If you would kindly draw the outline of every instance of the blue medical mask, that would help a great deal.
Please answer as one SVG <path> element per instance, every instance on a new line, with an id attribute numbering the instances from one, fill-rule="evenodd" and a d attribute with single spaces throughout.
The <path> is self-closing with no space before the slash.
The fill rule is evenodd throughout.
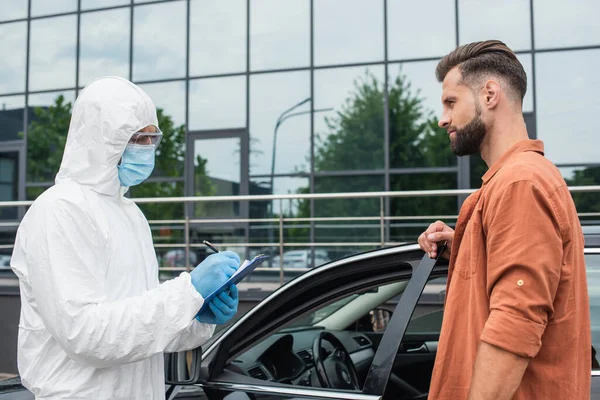
<path id="1" fill-rule="evenodd" d="M 140 184 L 150 176 L 155 166 L 155 145 L 136 145 L 128 144 L 123 154 L 121 163 L 118 167 L 118 176 L 122 186 L 129 187 Z"/>

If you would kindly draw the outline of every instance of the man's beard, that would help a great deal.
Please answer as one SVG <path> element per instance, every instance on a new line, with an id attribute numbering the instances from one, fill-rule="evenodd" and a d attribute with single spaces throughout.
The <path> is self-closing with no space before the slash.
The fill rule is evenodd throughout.
<path id="1" fill-rule="evenodd" d="M 451 142 L 451 149 L 454 154 L 458 156 L 464 156 L 480 152 L 481 145 L 487 133 L 487 130 L 485 125 L 481 118 L 481 113 L 478 109 L 476 116 L 468 123 L 460 129 L 456 128 L 455 135 L 455 140 Z"/>

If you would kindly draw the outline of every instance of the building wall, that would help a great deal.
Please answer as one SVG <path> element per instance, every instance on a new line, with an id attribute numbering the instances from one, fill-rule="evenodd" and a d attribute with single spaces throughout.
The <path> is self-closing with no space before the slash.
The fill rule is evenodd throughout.
<path id="1" fill-rule="evenodd" d="M 194 161 L 198 154 L 207 161 L 207 175 L 218 183 L 210 195 L 226 194 L 235 187 L 239 194 L 434 189 L 478 187 L 480 171 L 477 159 L 412 155 L 416 151 L 398 137 L 423 128 L 420 124 L 440 114 L 440 84 L 435 80 L 434 69 L 439 59 L 460 44 L 491 38 L 502 39 L 516 52 L 528 75 L 528 88 L 523 107 L 532 136 L 544 140 L 548 157 L 560 166 L 566 178 L 572 178 L 575 171 L 596 166 L 598 141 L 594 118 L 600 105 L 597 93 L 600 88 L 600 25 L 596 24 L 600 3 L 596 1 L 513 0 L 509 2 L 486 2 L 471 0 L 404 1 L 400 0 L 343 0 L 300 0 L 233 0 L 214 2 L 198 0 L 147 1 L 111 0 L 4 0 L 0 17 L 0 52 L 5 55 L 0 73 L 0 141 L 0 158 L 17 160 L 15 174 L 7 174 L 7 162 L 0 164 L 0 200 L 33 198 L 53 181 L 27 179 L 26 141 L 32 117 L 23 110 L 51 106 L 59 94 L 72 103 L 80 89 L 100 75 L 119 75 L 138 83 L 177 125 L 184 125 L 187 131 L 187 175 L 169 177 L 153 176 L 157 189 L 178 183 L 185 185 L 185 194 L 207 194 L 195 186 Z M 349 202 L 349 211 L 334 202 L 274 202 L 270 211 L 326 217 L 332 210 L 340 210 L 345 217 L 379 211 L 379 199 Z M 436 214 L 437 200 L 426 199 L 418 202 L 385 201 L 385 215 Z M 408 120 L 399 115 L 397 78 L 402 76 L 409 98 L 419 97 L 420 105 L 414 118 Z M 378 241 L 379 228 L 340 227 L 350 235 L 343 240 Z M 311 225 L 298 241 L 335 240 L 337 230 Z M 278 234 L 272 230 L 245 226 L 230 233 L 237 241 L 252 235 L 266 241 Z M 405 240 L 428 222 L 420 221 L 411 229 L 386 229 L 387 240 Z M 455 213 L 462 199 L 454 197 L 438 208 Z M 301 103 L 278 128 L 274 147 L 274 130 L 283 112 Z M 252 214 L 253 204 L 239 207 L 234 217 Z M 15 121 L 22 124 L 23 141 L 15 130 Z M 344 149 L 340 160 L 340 152 L 327 152 L 337 146 Z M 5 211 L 1 218 L 11 218 L 18 214 Z M 358 134 L 365 140 L 343 138 Z M 222 182 L 231 182 L 221 194 Z M 263 215 L 268 207 L 257 207 Z"/>

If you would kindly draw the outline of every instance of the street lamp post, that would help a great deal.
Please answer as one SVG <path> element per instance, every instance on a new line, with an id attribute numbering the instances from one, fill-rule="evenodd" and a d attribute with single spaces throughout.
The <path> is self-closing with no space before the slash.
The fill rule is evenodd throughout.
<path id="1" fill-rule="evenodd" d="M 273 139 L 273 143 L 272 158 L 270 180 L 270 185 L 271 193 L 274 194 L 274 182 L 275 164 L 276 156 L 277 134 L 279 128 L 284 121 L 290 118 L 301 115 L 320 112 L 330 111 L 334 108 L 327 108 L 310 110 L 293 113 L 291 112 L 306 103 L 313 99 L 309 97 L 291 107 L 280 114 L 275 125 Z M 273 243 L 273 227 L 270 223 L 269 234 L 269 243 Z M 271 211 L 271 216 L 273 216 L 273 201 L 271 201 L 270 209 Z M 280 255 L 280 267 L 283 268 L 283 260 Z"/>

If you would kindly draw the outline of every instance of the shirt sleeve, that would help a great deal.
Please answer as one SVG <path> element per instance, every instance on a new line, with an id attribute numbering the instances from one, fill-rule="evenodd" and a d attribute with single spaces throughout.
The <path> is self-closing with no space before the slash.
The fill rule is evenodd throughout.
<path id="1" fill-rule="evenodd" d="M 107 261 L 105 242 L 86 213 L 76 207 L 66 207 L 62 204 L 54 204 L 35 216 L 36 229 L 29 230 L 23 237 L 22 246 L 26 255 L 28 278 L 35 301 L 35 306 L 45 326 L 53 337 L 71 358 L 79 362 L 101 368 L 139 361 L 164 351 L 175 343 L 181 335 L 197 335 L 190 344 L 208 340 L 212 332 L 211 328 L 192 325 L 194 318 L 204 301 L 192 285 L 190 275 L 184 272 L 179 276 L 139 295 L 112 301 L 107 300 L 105 286 L 114 283 L 106 281 L 104 277 Z"/>
<path id="2" fill-rule="evenodd" d="M 560 278 L 563 251 L 561 230 L 563 226 L 561 215 L 553 200 L 554 193 L 549 194 L 543 193 L 532 181 L 519 181 L 511 184 L 493 201 L 484 216 L 484 229 L 486 233 L 487 265 L 487 290 L 490 301 L 490 314 L 481 336 L 482 341 L 523 357 L 534 358 L 541 347 L 541 339 L 548 322 L 552 317 L 554 310 L 553 305 Z"/>

